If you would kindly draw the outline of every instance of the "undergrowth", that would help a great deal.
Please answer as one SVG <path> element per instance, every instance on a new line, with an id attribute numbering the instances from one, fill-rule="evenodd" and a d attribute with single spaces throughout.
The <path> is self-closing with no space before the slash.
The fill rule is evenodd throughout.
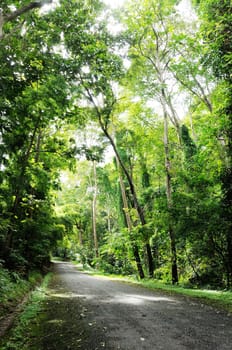
<path id="1" fill-rule="evenodd" d="M 29 283 L 25 280 L 21 279 L 19 275 L 18 274 L 14 272 L 10 273 L 9 271 L 5 269 L 1 269 L 0 272 L 0 301 L 1 305 L 6 304 L 9 299 L 11 300 L 15 299 L 28 288 Z"/>
<path id="2" fill-rule="evenodd" d="M 6 269 L 0 268 L 0 318 L 4 316 L 21 301 L 22 298 L 29 292 L 31 288 L 35 286 L 36 283 L 41 282 L 41 275 L 37 272 L 31 272 L 27 279 L 22 278 L 19 273 L 15 272 L 11 272 Z"/>
<path id="3" fill-rule="evenodd" d="M 36 320 L 38 315 L 41 310 L 42 301 L 44 300 L 46 288 L 51 277 L 50 273 L 44 277 L 42 284 L 33 291 L 30 296 L 23 311 L 19 316 L 16 324 L 5 338 L 0 342 L 0 346 L 1 350 L 29 350 L 28 346 L 28 342 L 30 338 L 30 331 L 31 327 Z"/>

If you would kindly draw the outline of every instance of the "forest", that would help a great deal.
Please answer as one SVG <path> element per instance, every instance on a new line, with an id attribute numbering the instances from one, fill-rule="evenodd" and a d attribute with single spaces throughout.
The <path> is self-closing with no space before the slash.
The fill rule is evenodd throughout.
<path id="1" fill-rule="evenodd" d="M 30 271 L 48 266 L 52 256 L 79 261 L 83 264 L 112 274 L 135 275 L 140 279 L 152 278 L 166 282 L 223 289 L 232 287 L 232 51 L 232 0 L 126 0 L 118 7 L 101 0 L 63 0 L 55 1 L 2 0 L 0 12 L 0 267 L 27 278 Z"/>

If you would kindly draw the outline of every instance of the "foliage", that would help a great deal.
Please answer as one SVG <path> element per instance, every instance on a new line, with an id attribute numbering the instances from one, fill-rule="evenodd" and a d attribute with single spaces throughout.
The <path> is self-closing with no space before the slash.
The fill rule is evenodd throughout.
<path id="1" fill-rule="evenodd" d="M 0 41 L 0 211 L 0 243 L 3 248 L 0 253 L 4 266 L 11 270 L 3 279 L 10 277 L 13 270 L 25 275 L 33 268 L 43 269 L 48 264 L 52 253 L 66 259 L 79 259 L 84 265 L 97 266 L 108 272 L 133 274 L 138 267 L 150 275 L 165 281 L 177 280 L 177 271 L 181 282 L 218 287 L 230 287 L 232 282 L 231 193 L 231 129 L 231 1 L 205 0 L 194 2 L 196 11 L 191 22 L 178 11 L 179 1 L 127 1 L 121 14 L 106 12 L 101 1 L 64 1 L 44 12 L 38 5 L 3 23 Z M 109 24 L 113 16 L 122 26 L 121 32 L 114 34 Z M 3 17 L 9 17 L 11 1 L 2 1 Z M 15 1 L 16 8 L 28 3 Z M 176 280 L 172 277 L 175 264 Z"/>
<path id="2" fill-rule="evenodd" d="M 8 335 L 2 339 L 1 347 L 3 350 L 14 349 L 18 349 L 19 347 L 23 349 L 27 349 L 31 346 L 30 342 L 31 342 L 30 336 L 32 327 L 33 327 L 33 323 L 38 316 L 41 311 L 41 306 L 43 301 L 45 297 L 45 293 L 48 283 L 51 278 L 50 274 L 46 275 L 41 284 L 37 289 L 32 292 L 29 299 L 24 307 L 23 311 L 18 318 L 16 326 L 12 329 Z M 27 333 L 24 331 L 27 330 Z"/>
<path id="3" fill-rule="evenodd" d="M 37 283 L 41 281 L 41 275 L 39 272 L 33 271 L 29 274 L 28 279 L 23 278 L 18 272 L 12 272 L 1 267 L 0 272 L 0 299 L 1 305 L 0 312 L 0 316 L 3 317 L 22 300 L 26 293 L 28 293 Z"/>

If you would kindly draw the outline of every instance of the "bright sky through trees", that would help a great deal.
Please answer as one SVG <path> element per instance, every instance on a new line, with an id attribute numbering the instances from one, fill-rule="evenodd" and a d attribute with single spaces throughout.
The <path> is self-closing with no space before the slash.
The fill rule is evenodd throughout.
<path id="1" fill-rule="evenodd" d="M 125 1 L 126 0 L 118 0 L 114 1 L 110 0 L 103 0 L 103 2 L 112 8 L 117 8 L 123 5 Z"/>
<path id="2" fill-rule="evenodd" d="M 184 14 L 185 18 L 189 20 L 194 20 L 196 19 L 196 15 L 194 11 L 193 10 L 191 3 L 191 0 L 181 0 L 178 6 L 177 7 L 178 11 L 182 14 Z M 123 6 L 126 1 L 127 0 L 115 0 L 117 1 L 109 0 L 103 0 L 104 3 L 109 6 L 113 9 L 119 8 L 119 7 Z"/>

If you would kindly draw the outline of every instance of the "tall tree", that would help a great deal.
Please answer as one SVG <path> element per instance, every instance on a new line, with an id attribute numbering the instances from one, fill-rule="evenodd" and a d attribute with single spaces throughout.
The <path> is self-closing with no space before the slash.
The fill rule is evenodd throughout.
<path id="1" fill-rule="evenodd" d="M 231 219 L 232 197 L 232 104 L 231 100 L 232 84 L 231 72 L 232 66 L 231 56 L 232 44 L 232 35 L 231 24 L 232 8 L 231 1 L 227 0 L 223 1 L 213 0 L 206 1 L 200 1 L 200 14 L 202 18 L 202 35 L 205 42 L 206 52 L 204 58 L 205 64 L 213 69 L 215 75 L 218 79 L 224 93 L 223 104 L 215 111 L 215 115 L 219 115 L 222 120 L 221 127 L 221 136 L 224 141 L 226 153 L 226 160 L 222 169 L 221 175 L 222 187 L 222 216 L 224 220 L 224 230 L 227 242 L 227 256 L 226 260 L 227 278 L 227 283 L 229 287 L 232 283 L 232 228 Z"/>
<path id="2" fill-rule="evenodd" d="M 164 121 L 164 143 L 165 157 L 166 179 L 166 189 L 168 207 L 171 213 L 172 200 L 171 198 L 172 188 L 172 182 L 171 178 L 169 149 L 168 132 L 168 123 L 167 119 L 168 117 L 175 127 L 181 142 L 180 121 L 173 101 L 174 94 L 172 86 L 173 84 L 170 75 L 169 66 L 171 51 L 169 44 L 170 38 L 171 15 L 174 10 L 173 6 L 175 2 L 169 0 L 165 3 L 150 1 L 149 4 L 144 2 L 143 5 L 137 3 L 130 8 L 131 16 L 127 23 L 129 30 L 132 34 L 130 51 L 129 54 L 132 59 L 132 74 L 135 73 L 139 77 L 138 84 L 141 88 L 143 84 L 143 90 L 148 97 L 159 103 L 162 109 Z M 174 227 L 170 216 L 168 229 L 171 245 L 172 283 L 178 282 L 176 248 Z M 139 14 L 140 21 L 138 22 L 132 19 L 138 17 Z"/>
<path id="3" fill-rule="evenodd" d="M 121 192 L 123 203 L 123 207 L 124 213 L 126 220 L 127 226 L 129 233 L 130 237 L 133 233 L 133 226 L 131 218 L 130 213 L 125 187 L 122 176 L 121 176 L 119 160 L 116 157 L 117 166 L 119 170 L 119 179 Z M 139 249 L 138 246 L 133 237 L 131 237 L 131 242 L 133 253 L 136 263 L 138 272 L 141 279 L 145 277 L 140 257 L 139 253 Z"/>

